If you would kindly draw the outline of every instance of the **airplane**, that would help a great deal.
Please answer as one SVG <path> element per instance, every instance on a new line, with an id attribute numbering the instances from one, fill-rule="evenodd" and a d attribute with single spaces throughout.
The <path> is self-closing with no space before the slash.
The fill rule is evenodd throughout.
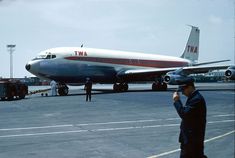
<path id="1" fill-rule="evenodd" d="M 100 49 L 82 47 L 59 47 L 45 50 L 39 53 L 37 57 L 28 62 L 25 66 L 26 70 L 38 77 L 50 80 L 55 80 L 59 85 L 58 91 L 59 95 L 68 95 L 68 89 L 67 85 L 83 85 L 86 81 L 87 77 L 91 79 L 93 83 L 109 84 L 113 84 L 113 90 L 118 92 L 123 91 L 127 91 L 129 87 L 128 83 L 134 82 L 149 81 L 153 82 L 152 86 L 152 90 L 157 91 L 167 91 L 167 84 L 172 85 L 180 84 L 192 78 L 190 74 L 205 73 L 213 70 L 226 69 L 225 76 L 230 79 L 235 79 L 235 66 L 202 66 L 204 65 L 228 61 L 230 60 L 224 60 L 200 63 L 198 63 L 199 49 L 199 36 L 200 32 L 199 27 L 191 26 L 191 31 L 183 53 L 180 57 L 176 57 L 154 54 L 148 54 L 144 53 L 123 51 Z"/>

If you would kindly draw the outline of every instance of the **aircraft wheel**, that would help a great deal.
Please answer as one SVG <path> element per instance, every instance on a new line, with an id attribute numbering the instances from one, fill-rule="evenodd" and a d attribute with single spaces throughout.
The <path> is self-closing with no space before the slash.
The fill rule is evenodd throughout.
<path id="1" fill-rule="evenodd" d="M 154 82 L 152 85 L 152 89 L 153 91 L 157 91 L 157 83 Z"/>
<path id="2" fill-rule="evenodd" d="M 167 85 L 164 81 L 163 83 L 157 82 L 159 83 L 153 83 L 152 86 L 152 90 L 155 91 L 166 91 L 167 89 Z"/>
<path id="3" fill-rule="evenodd" d="M 58 93 L 60 96 L 64 96 L 68 95 L 69 89 L 68 91 L 69 87 L 68 89 L 67 85 L 63 84 L 60 84 L 58 89 Z"/>
<path id="4" fill-rule="evenodd" d="M 67 85 L 64 90 L 64 94 L 67 95 L 68 95 L 68 91 L 69 92 Z"/>
<path id="5" fill-rule="evenodd" d="M 128 91 L 129 86 L 127 85 L 129 84 L 125 83 L 123 84 L 122 85 L 122 90 L 126 92 L 127 91 Z"/>
<path id="6" fill-rule="evenodd" d="M 120 88 L 119 84 L 115 83 L 113 86 L 113 90 L 116 92 L 119 92 Z"/>
<path id="7" fill-rule="evenodd" d="M 167 90 L 167 85 L 164 81 L 162 84 L 162 90 L 165 91 Z"/>
<path id="8" fill-rule="evenodd" d="M 116 92 L 124 92 L 128 90 L 128 88 L 129 88 L 127 83 L 119 83 L 121 84 L 115 83 L 113 86 L 113 90 Z"/>

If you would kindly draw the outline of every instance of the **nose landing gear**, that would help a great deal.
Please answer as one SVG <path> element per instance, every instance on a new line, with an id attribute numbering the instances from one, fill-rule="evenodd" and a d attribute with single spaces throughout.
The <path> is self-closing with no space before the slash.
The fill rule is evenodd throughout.
<path id="1" fill-rule="evenodd" d="M 59 83 L 58 86 L 58 93 L 60 96 L 64 96 L 68 95 L 69 89 L 66 84 L 62 83 Z"/>

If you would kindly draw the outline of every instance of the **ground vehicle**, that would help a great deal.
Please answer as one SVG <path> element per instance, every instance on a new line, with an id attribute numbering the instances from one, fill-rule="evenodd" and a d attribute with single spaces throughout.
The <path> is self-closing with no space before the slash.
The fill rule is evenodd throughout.
<path id="1" fill-rule="evenodd" d="M 0 96 L 1 100 L 13 100 L 14 98 L 18 99 L 22 99 L 26 97 L 24 96 L 28 94 L 28 86 L 25 84 L 17 80 L 11 79 L 1 79 L 0 82 Z"/>

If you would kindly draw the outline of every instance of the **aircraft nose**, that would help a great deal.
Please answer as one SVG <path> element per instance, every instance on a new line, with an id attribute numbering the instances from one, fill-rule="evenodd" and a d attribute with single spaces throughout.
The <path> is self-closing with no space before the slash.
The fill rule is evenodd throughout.
<path id="1" fill-rule="evenodd" d="M 40 64 L 39 61 L 30 61 L 25 65 L 25 69 L 31 73 L 36 74 L 38 73 L 40 68 Z"/>
<path id="2" fill-rule="evenodd" d="M 31 65 L 30 64 L 26 64 L 25 67 L 27 71 L 29 71 L 31 67 Z"/>

